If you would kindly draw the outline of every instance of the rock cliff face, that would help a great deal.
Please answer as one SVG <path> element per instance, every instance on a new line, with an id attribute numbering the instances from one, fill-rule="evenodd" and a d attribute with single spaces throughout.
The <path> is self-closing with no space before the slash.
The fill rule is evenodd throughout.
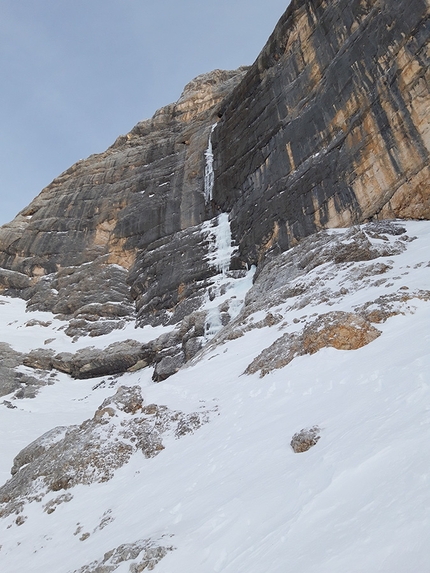
<path id="1" fill-rule="evenodd" d="M 9 224 L 2 227 L 0 234 L 0 282 L 4 291 L 11 294 L 18 293 L 29 300 L 29 306 L 70 316 L 92 315 L 113 318 L 130 313 L 130 309 L 108 306 L 87 308 L 91 303 L 130 303 L 129 287 L 126 283 L 128 272 L 135 264 L 139 268 L 161 244 L 183 242 L 189 247 L 201 242 L 201 236 L 194 233 L 194 227 L 213 215 L 204 195 L 205 152 L 211 127 L 217 119 L 219 104 L 245 74 L 245 68 L 232 72 L 218 70 L 198 77 L 186 86 L 178 102 L 160 109 L 152 119 L 138 123 L 129 134 L 122 136 L 105 152 L 80 161 L 58 177 L 25 209 Z M 202 272 L 193 269 L 181 274 L 177 267 L 177 285 L 193 281 Z M 187 229 L 192 229 L 190 238 L 186 238 Z M 206 266 L 206 275 L 214 274 Z"/>
<path id="2" fill-rule="evenodd" d="M 0 229 L 0 291 L 27 299 L 29 309 L 48 310 L 71 321 L 67 332 L 74 337 L 85 331 L 97 336 L 136 318 L 139 325 L 177 323 L 200 307 L 218 269 L 210 263 L 214 237 L 220 234 L 220 214 L 229 213 L 232 241 L 238 248 L 229 268 L 239 270 L 260 262 L 268 250 L 283 251 L 301 239 L 323 228 L 347 226 L 373 219 L 394 218 L 430 218 L 429 168 L 430 125 L 429 114 L 429 1 L 347 0 L 293 0 L 252 68 L 229 72 L 217 70 L 189 82 L 178 102 L 160 109 L 151 120 L 140 122 L 129 134 L 120 137 L 107 151 L 79 162 L 52 182 L 15 220 Z"/>
<path id="3" fill-rule="evenodd" d="M 243 80 L 223 104 L 222 117 L 213 135 L 215 162 L 214 200 L 220 209 L 230 212 L 234 236 L 240 244 L 241 253 L 248 261 L 257 262 L 265 250 L 276 244 L 285 250 L 298 239 L 326 227 L 341 227 L 373 218 L 426 218 L 430 217 L 429 170 L 430 128 L 429 65 L 429 1 L 423 0 L 390 2 L 386 0 L 293 0 L 260 55 Z"/>
<path id="4" fill-rule="evenodd" d="M 15 220 L 0 229 L 0 478 L 0 571 L 45 573 L 106 573 L 151 570 L 162 560 L 166 571 L 275 572 L 287 563 L 293 571 L 428 571 L 428 562 L 428 482 L 428 335 L 430 291 L 430 222 L 391 219 L 429 219 L 429 0 L 293 0 L 253 67 L 230 72 L 216 70 L 190 82 L 178 102 L 164 108 L 117 140 L 107 151 L 77 163 L 50 184 Z"/>

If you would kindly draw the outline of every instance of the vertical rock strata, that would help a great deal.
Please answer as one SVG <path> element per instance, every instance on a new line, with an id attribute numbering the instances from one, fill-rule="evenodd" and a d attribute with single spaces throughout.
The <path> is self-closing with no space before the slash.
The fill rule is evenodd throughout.
<path id="1" fill-rule="evenodd" d="M 375 0 L 293 0 L 260 55 L 244 79 L 223 105 L 222 118 L 213 135 L 215 177 L 214 200 L 221 210 L 231 211 L 232 231 L 241 248 L 242 255 L 250 262 L 256 262 L 266 250 L 275 244 L 287 249 L 299 238 L 310 234 L 321 228 L 345 226 L 372 218 L 428 218 L 430 214 L 429 185 L 430 108 L 429 85 L 429 19 L 430 3 L 426 0 L 395 1 Z"/>
<path id="2" fill-rule="evenodd" d="M 160 109 L 152 119 L 138 123 L 129 134 L 122 136 L 105 152 L 77 163 L 56 179 L 10 223 L 0 228 L 0 292 L 25 297 L 29 309 L 42 309 L 75 318 L 68 332 L 72 335 L 90 329 L 93 336 L 115 327 L 115 319 L 137 318 L 138 325 L 177 322 L 198 308 L 211 276 L 216 272 L 210 262 L 206 220 L 217 226 L 216 214 L 229 213 L 233 241 L 240 247 L 233 268 L 258 263 L 268 249 L 287 249 L 300 239 L 323 228 L 346 226 L 375 218 L 430 218 L 429 167 L 430 126 L 429 63 L 430 0 L 293 0 L 252 67 L 231 72 L 216 70 L 190 81 L 178 102 Z M 101 316 L 106 324 L 94 324 Z"/>
<path id="3" fill-rule="evenodd" d="M 29 307 L 71 315 L 87 313 L 88 304 L 102 302 L 118 302 L 118 292 L 124 302 L 129 303 L 128 271 L 143 258 L 147 248 L 151 252 L 161 241 L 170 245 L 172 257 L 175 250 L 175 235 L 214 216 L 204 197 L 204 179 L 205 153 L 211 128 L 218 117 L 219 104 L 245 74 L 245 68 L 234 71 L 216 70 L 198 77 L 187 85 L 178 101 L 157 111 L 152 119 L 140 122 L 126 136 L 120 136 L 107 151 L 78 162 L 57 178 L 10 223 L 0 228 L 0 268 L 0 292 L 20 295 L 29 300 Z M 136 286 L 136 294 L 145 288 Z M 102 316 L 107 316 L 104 307 Z"/>
<path id="4" fill-rule="evenodd" d="M 243 70 L 231 72 L 217 71 L 200 76 L 186 86 L 180 100 L 157 111 L 152 119 L 140 122 L 126 136 L 120 136 L 107 151 L 78 162 L 57 178 L 26 208 L 9 224 L 2 227 L 0 237 L 0 266 L 35 277 L 54 272 L 65 266 L 78 265 L 89 262 L 100 256 L 109 255 L 109 263 L 117 263 L 126 268 L 132 267 L 137 249 L 145 248 L 154 241 L 201 222 L 206 218 L 203 189 L 204 152 L 219 103 L 244 74 Z"/>

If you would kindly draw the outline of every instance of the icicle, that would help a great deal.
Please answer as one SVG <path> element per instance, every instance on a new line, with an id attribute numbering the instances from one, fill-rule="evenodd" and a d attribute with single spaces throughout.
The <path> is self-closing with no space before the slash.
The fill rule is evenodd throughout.
<path id="1" fill-rule="evenodd" d="M 213 163 L 214 159 L 213 154 L 211 137 L 214 130 L 217 124 L 215 122 L 212 126 L 208 141 L 208 146 L 205 152 L 206 163 L 205 167 L 204 182 L 204 190 L 205 202 L 207 203 L 212 200 L 212 195 L 214 183 L 214 176 Z"/>

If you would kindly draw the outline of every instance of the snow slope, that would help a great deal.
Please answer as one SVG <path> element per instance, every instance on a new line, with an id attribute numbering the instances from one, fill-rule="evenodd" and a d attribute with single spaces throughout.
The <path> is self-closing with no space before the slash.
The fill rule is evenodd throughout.
<path id="1" fill-rule="evenodd" d="M 156 404 L 187 413 L 207 411 L 209 422 L 180 439 L 169 433 L 163 436 L 164 450 L 148 460 L 139 451 L 106 482 L 78 485 L 66 491 L 73 497 L 48 514 L 43 508 L 65 491 L 49 491 L 41 501 L 28 502 L 18 517 L 15 513 L 0 520 L 0 570 L 4 573 L 97 571 L 138 571 L 139 556 L 99 565 L 108 551 L 139 540 L 148 540 L 170 549 L 155 567 L 159 572 L 293 573 L 425 573 L 429 570 L 430 490 L 430 301 L 423 294 L 430 286 L 430 224 L 426 222 L 402 222 L 413 241 L 404 240 L 404 252 L 370 261 L 337 265 L 325 263 L 292 281 L 305 287 L 303 293 L 235 320 L 241 336 L 228 338 L 220 331 L 196 360 L 162 383 L 153 384 L 149 368 L 114 379 L 73 380 L 60 373 L 54 385 L 43 387 L 34 399 L 13 400 L 14 409 L 0 406 L 0 473 L 4 482 L 17 452 L 42 433 L 58 425 L 78 424 L 93 416 L 95 409 L 120 386 L 140 386 L 145 404 Z M 400 312 L 375 325 L 382 333 L 376 340 L 354 351 L 326 347 L 311 355 L 298 356 L 283 368 L 275 368 L 264 376 L 243 374 L 254 358 L 286 332 L 297 332 L 317 316 L 336 310 L 348 312 L 379 298 L 407 291 L 411 296 L 389 303 Z M 44 339 L 54 337 L 57 350 L 72 346 L 53 316 L 25 315 L 23 301 L 1 298 L 1 339 L 21 351 L 42 346 Z M 318 425 L 321 438 L 309 451 L 295 454 L 289 444 L 294 433 Z M 269 311 L 281 317 L 275 324 L 253 328 L 243 328 L 261 320 Z M 361 271 L 377 262 L 386 265 L 382 279 Z M 116 330 L 96 343 L 104 346 L 131 334 Z M 52 321 L 49 327 L 23 327 L 32 317 Z M 344 229 L 330 232 L 345 242 L 349 240 Z M 394 244 L 400 239 L 390 236 L 373 242 Z M 151 336 L 146 329 L 133 332 L 132 338 Z M 342 290 L 342 296 L 321 296 Z M 81 338 L 74 346 L 90 344 Z"/>

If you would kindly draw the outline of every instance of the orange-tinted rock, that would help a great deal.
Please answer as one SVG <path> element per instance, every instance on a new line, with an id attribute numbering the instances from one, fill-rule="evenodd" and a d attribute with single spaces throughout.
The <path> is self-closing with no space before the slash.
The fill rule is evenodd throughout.
<path id="1" fill-rule="evenodd" d="M 297 240 L 322 228 L 347 226 L 373 218 L 430 218 L 429 157 L 430 141 L 429 46 L 429 3 L 424 0 L 379 1 L 375 0 L 293 0 L 260 55 L 243 80 L 223 105 L 223 115 L 214 133 L 215 179 L 214 200 L 221 210 L 231 211 L 233 234 L 240 245 L 242 255 L 249 262 L 257 262 L 267 249 L 278 243 L 282 249 L 292 246 Z"/>

